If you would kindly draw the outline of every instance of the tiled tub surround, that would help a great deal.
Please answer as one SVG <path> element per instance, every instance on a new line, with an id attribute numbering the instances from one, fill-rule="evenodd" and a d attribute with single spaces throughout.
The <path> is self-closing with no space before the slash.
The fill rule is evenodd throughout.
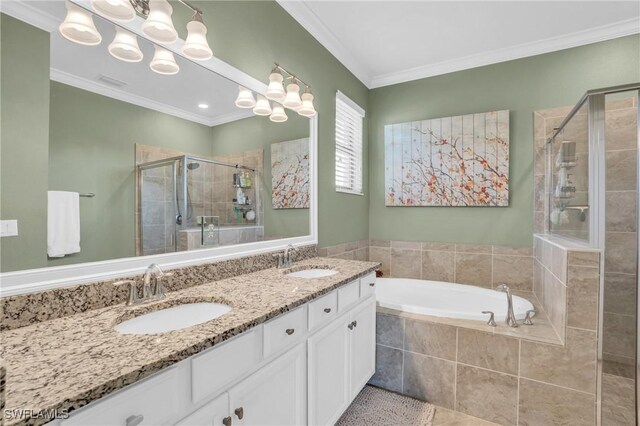
<path id="1" fill-rule="evenodd" d="M 189 328 L 156 335 L 126 335 L 117 333 L 112 327 L 121 319 L 130 316 L 132 309 L 121 304 L 2 332 L 1 337 L 3 344 L 0 354 L 7 366 L 7 407 L 35 409 L 76 409 L 178 362 L 245 331 L 265 321 L 369 273 L 378 267 L 377 263 L 352 261 L 337 259 L 315 258 L 300 262 L 296 267 L 319 265 L 328 266 L 339 271 L 336 275 L 319 279 L 309 280 L 287 277 L 281 270 L 271 269 L 238 276 L 169 293 L 166 299 L 153 304 L 168 306 L 195 300 L 216 301 L 229 304 L 234 309 L 218 319 Z M 152 308 L 152 304 L 133 309 L 144 313 Z"/>
<path id="2" fill-rule="evenodd" d="M 458 326 L 436 323 L 422 316 L 387 310 L 379 311 L 377 317 L 376 373 L 370 383 L 397 392 L 428 401 L 440 406 L 504 425 L 595 425 L 596 359 L 596 332 L 568 327 L 566 345 L 549 344 Z"/>
<path id="3" fill-rule="evenodd" d="M 350 242 L 318 249 L 318 256 L 327 257 L 351 260 L 369 260 L 369 240 L 359 240 L 361 241 Z"/>
<path id="4" fill-rule="evenodd" d="M 4 330 L 27 326 L 39 322 L 65 317 L 92 310 L 124 303 L 127 299 L 127 289 L 123 286 L 115 287 L 113 282 L 125 279 L 142 280 L 142 275 L 132 276 L 72 286 L 34 293 L 0 298 L 0 330 Z M 202 284 L 225 279 L 274 267 L 275 263 L 274 252 L 170 270 L 174 275 L 165 278 L 164 282 L 166 291 L 173 292 Z M 311 245 L 298 248 L 294 255 L 295 260 L 303 260 L 317 256 L 317 246 Z"/>

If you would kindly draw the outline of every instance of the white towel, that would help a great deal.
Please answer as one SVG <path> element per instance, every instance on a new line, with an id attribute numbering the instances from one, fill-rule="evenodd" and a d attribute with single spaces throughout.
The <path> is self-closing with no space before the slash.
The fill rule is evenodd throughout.
<path id="1" fill-rule="evenodd" d="M 66 255 L 80 252 L 80 227 L 79 204 L 79 194 L 75 192 L 57 191 L 48 191 L 47 232 L 47 251 L 49 257 L 63 257 Z"/>

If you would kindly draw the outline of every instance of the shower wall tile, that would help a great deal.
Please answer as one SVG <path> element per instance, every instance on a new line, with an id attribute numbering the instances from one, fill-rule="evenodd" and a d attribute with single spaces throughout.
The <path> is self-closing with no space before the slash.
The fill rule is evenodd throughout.
<path id="1" fill-rule="evenodd" d="M 530 380 L 520 379 L 519 394 L 519 424 L 526 426 L 586 425 L 595 425 L 595 396 L 590 394 Z"/>
<path id="2" fill-rule="evenodd" d="M 570 266 L 568 270 L 567 291 L 567 322 L 569 327 L 576 327 L 589 330 L 597 330 L 599 281 L 600 274 L 599 268 L 590 267 Z"/>
<path id="3" fill-rule="evenodd" d="M 512 290 L 529 291 L 533 291 L 533 278 L 532 274 L 533 266 L 533 258 L 530 256 L 511 256 L 493 255 L 493 266 L 492 283 L 494 288 L 502 283 L 506 283 Z"/>
<path id="4" fill-rule="evenodd" d="M 608 231 L 621 232 L 636 232 L 636 191 L 606 191 L 606 228 Z"/>
<path id="5" fill-rule="evenodd" d="M 623 109 L 610 110 L 608 105 L 605 117 L 606 125 L 605 130 L 607 150 L 637 149 L 637 110 L 629 105 Z"/>
<path id="6" fill-rule="evenodd" d="M 492 255 L 488 254 L 462 253 L 456 252 L 455 265 L 455 283 L 467 284 L 490 288 L 492 287 Z"/>
<path id="7" fill-rule="evenodd" d="M 497 246 L 493 246 L 492 251 L 494 256 L 498 255 L 507 256 L 514 256 L 533 257 L 533 247 L 515 247 Z"/>
<path id="8" fill-rule="evenodd" d="M 610 354 L 630 358 L 635 357 L 635 327 L 636 329 L 635 317 L 623 315 L 619 315 L 614 313 L 604 313 L 603 351 Z"/>
<path id="9" fill-rule="evenodd" d="M 635 190 L 637 185 L 637 180 L 636 176 L 637 170 L 637 150 L 622 150 L 618 151 L 606 151 L 606 168 L 607 172 L 606 181 L 606 190 L 609 191 Z"/>
<path id="10" fill-rule="evenodd" d="M 621 315 L 636 316 L 636 291 L 637 281 L 635 275 L 614 273 L 605 272 L 604 277 L 605 284 L 604 305 L 604 313 L 616 313 Z"/>
<path id="11" fill-rule="evenodd" d="M 631 274 L 635 274 L 636 270 L 637 252 L 637 234 L 629 232 L 615 232 L 607 231 L 605 238 L 605 272 L 611 272 Z"/>
<path id="12" fill-rule="evenodd" d="M 578 266 L 599 267 L 600 261 L 600 253 L 597 251 L 580 251 L 572 250 L 568 252 L 568 266 Z"/>

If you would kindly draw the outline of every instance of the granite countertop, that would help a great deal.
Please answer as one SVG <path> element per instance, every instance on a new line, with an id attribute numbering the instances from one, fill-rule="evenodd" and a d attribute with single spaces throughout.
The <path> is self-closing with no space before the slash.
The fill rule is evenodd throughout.
<path id="1" fill-rule="evenodd" d="M 75 410 L 128 385 L 226 340 L 289 310 L 375 270 L 379 263 L 326 258 L 313 258 L 295 263 L 294 269 L 304 269 L 304 265 L 336 269 L 339 273 L 329 277 L 310 279 L 286 277 L 282 271 L 274 268 L 200 285 L 169 293 L 164 300 L 136 307 L 127 307 L 122 304 L 40 323 L 0 333 L 1 344 L 0 355 L 6 368 L 6 409 L 53 410 Z M 185 329 L 150 335 L 127 335 L 116 332 L 113 328 L 115 324 L 139 314 L 165 307 L 197 301 L 224 302 L 233 308 L 230 312 L 214 320 Z M 5 419 L 5 425 L 45 423 L 44 419 L 14 420 Z"/>

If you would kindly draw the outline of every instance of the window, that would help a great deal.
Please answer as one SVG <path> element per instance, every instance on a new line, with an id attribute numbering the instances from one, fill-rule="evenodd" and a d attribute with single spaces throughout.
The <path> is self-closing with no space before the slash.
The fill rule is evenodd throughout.
<path id="1" fill-rule="evenodd" d="M 335 134 L 336 151 L 335 166 L 335 175 L 336 191 L 346 193 L 363 195 L 363 119 L 365 115 L 365 111 L 354 102 L 342 93 L 338 91 L 336 95 L 336 111 Z"/>

